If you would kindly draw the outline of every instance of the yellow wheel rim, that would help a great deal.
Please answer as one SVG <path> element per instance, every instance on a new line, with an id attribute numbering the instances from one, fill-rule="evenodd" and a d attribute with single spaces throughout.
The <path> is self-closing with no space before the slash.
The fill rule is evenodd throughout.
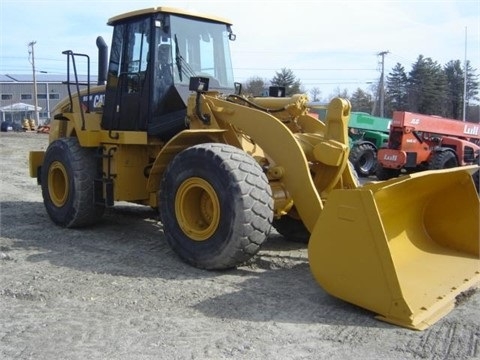
<path id="1" fill-rule="evenodd" d="M 220 220 L 220 207 L 218 198 L 216 193 L 212 186 L 205 180 L 197 177 L 187 179 L 181 184 L 178 190 L 175 200 L 175 209 L 176 217 L 183 232 L 191 239 L 197 241 L 202 241 L 206 240 L 212 236 L 218 227 Z"/>
<path id="2" fill-rule="evenodd" d="M 57 207 L 62 207 L 66 202 L 68 197 L 69 189 L 69 184 L 67 172 L 63 164 L 55 160 L 51 165 L 48 170 L 48 189 L 50 198 L 53 204 Z"/>

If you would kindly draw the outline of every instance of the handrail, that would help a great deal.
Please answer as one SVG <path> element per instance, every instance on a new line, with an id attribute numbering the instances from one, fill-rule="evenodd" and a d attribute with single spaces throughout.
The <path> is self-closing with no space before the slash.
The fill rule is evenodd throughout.
<path id="1" fill-rule="evenodd" d="M 70 103 L 70 112 L 73 112 L 73 102 L 71 90 L 69 85 L 75 85 L 78 95 L 79 107 L 82 120 L 82 130 L 85 130 L 85 122 L 84 107 L 80 95 L 80 85 L 84 85 L 87 86 L 87 105 L 86 112 L 90 114 L 90 57 L 85 54 L 75 53 L 70 50 L 66 50 L 61 53 L 67 55 L 67 81 L 63 83 L 68 84 L 68 92 Z M 75 60 L 75 56 L 78 56 L 87 58 L 87 82 L 83 83 L 79 82 L 77 69 Z M 72 83 L 70 80 L 70 56 L 72 64 L 75 81 Z"/>

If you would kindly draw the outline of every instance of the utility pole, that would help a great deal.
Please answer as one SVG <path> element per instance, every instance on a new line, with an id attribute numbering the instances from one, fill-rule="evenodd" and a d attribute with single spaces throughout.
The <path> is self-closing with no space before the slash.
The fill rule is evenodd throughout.
<path id="1" fill-rule="evenodd" d="M 379 86 L 379 96 L 380 108 L 380 112 L 379 116 L 384 118 L 384 100 L 385 96 L 384 81 L 384 68 L 385 56 L 390 52 L 388 51 L 383 51 L 379 53 L 376 55 L 381 56 L 381 74 Z"/>
<path id="2" fill-rule="evenodd" d="M 463 104 L 462 119 L 465 123 L 466 119 L 466 115 L 467 95 L 467 64 L 467 27 L 465 27 L 465 44 L 464 65 L 464 77 L 463 100 Z"/>
<path id="3" fill-rule="evenodd" d="M 28 45 L 31 49 L 32 50 L 28 53 L 31 54 L 31 61 L 33 73 L 34 101 L 35 110 L 34 111 L 34 118 L 36 126 L 40 125 L 39 124 L 38 100 L 37 91 L 36 73 L 35 66 L 34 46 L 36 43 L 36 41 L 31 41 Z"/>

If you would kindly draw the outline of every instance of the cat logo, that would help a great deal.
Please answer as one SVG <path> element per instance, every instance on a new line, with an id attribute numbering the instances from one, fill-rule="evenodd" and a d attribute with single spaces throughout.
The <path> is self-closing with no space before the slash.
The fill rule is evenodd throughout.
<path id="1" fill-rule="evenodd" d="M 94 108 L 99 108 L 103 107 L 104 104 L 105 94 L 99 94 L 94 96 L 93 103 Z"/>

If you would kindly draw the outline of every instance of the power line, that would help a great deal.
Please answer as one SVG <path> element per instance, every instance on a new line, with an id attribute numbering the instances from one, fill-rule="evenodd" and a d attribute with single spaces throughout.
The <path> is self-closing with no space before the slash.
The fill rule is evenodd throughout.
<path id="1" fill-rule="evenodd" d="M 378 69 L 364 68 L 289 68 L 290 70 L 295 71 L 375 71 Z M 270 70 L 278 71 L 278 68 L 243 68 L 235 67 L 234 70 L 239 70 L 260 71 L 272 71 Z"/>

